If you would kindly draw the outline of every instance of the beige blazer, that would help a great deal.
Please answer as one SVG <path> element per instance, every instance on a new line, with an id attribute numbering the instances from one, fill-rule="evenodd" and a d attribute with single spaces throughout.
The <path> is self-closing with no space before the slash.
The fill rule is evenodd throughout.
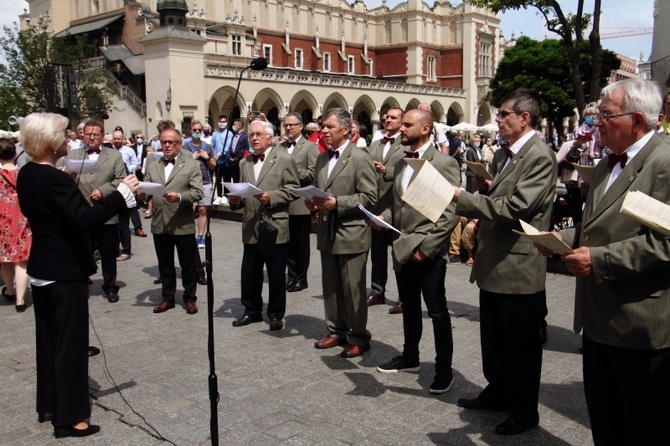
<path id="1" fill-rule="evenodd" d="M 314 185 L 318 188 L 334 195 L 337 199 L 337 223 L 335 229 L 335 238 L 333 242 L 329 242 L 328 233 L 329 226 L 328 222 L 329 213 L 319 211 L 317 235 L 317 249 L 336 255 L 361 253 L 370 249 L 370 228 L 363 213 L 358 208 L 359 203 L 367 209 L 373 209 L 377 201 L 376 174 L 371 156 L 366 152 L 349 143 L 339 158 L 330 176 L 328 174 L 329 157 L 327 152 L 322 153 L 317 157 L 314 176 Z"/>
<path id="2" fill-rule="evenodd" d="M 177 203 L 168 203 L 163 196 L 153 195 L 153 204 L 151 228 L 153 234 L 186 235 L 195 233 L 195 226 L 193 212 L 193 205 L 203 197 L 203 185 L 201 169 L 198 161 L 193 160 L 192 155 L 181 150 L 169 178 L 165 179 L 165 166 L 158 160 L 146 164 L 145 181 L 162 184 L 170 192 L 178 192 L 181 196 L 181 201 Z"/>
<path id="3" fill-rule="evenodd" d="M 407 165 L 404 159 L 400 159 L 395 164 L 393 184 L 391 189 L 393 202 L 382 214 L 387 222 L 392 222 L 393 226 L 402 232 L 393 243 L 392 253 L 394 270 L 399 271 L 403 264 L 410 262 L 411 255 L 418 249 L 429 258 L 441 257 L 448 258 L 449 241 L 450 235 L 459 219 L 455 214 L 456 205 L 452 202 L 444 211 L 435 224 L 400 198 L 403 194 L 402 185 L 402 179 Z M 451 185 L 458 185 L 460 181 L 460 172 L 458 164 L 455 159 L 440 152 L 431 146 L 425 152 L 423 158 L 437 169 L 447 180 Z M 415 171 L 410 180 L 410 184 L 419 172 Z"/>
<path id="4" fill-rule="evenodd" d="M 313 181 L 314 174 L 314 170 L 316 159 L 319 154 L 318 146 L 304 137 L 300 137 L 291 155 L 294 159 L 297 165 L 300 187 L 311 185 Z M 309 215 L 310 211 L 306 207 L 303 200 L 296 200 L 289 203 L 289 215 Z M 275 148 L 288 152 L 288 145 L 285 140 L 275 145 Z"/>
<path id="5" fill-rule="evenodd" d="M 555 156 L 551 149 L 534 134 L 530 139 L 510 161 L 509 165 L 502 170 L 507 159 L 504 150 L 499 150 L 495 153 L 492 165 L 496 175 L 487 194 L 483 195 L 461 191 L 456 209 L 456 214 L 480 219 L 480 224 L 476 257 L 469 281 L 476 282 L 480 289 L 501 294 L 533 294 L 545 289 L 546 269 L 546 260 L 529 240 L 513 233 L 512 229 L 520 230 L 519 218 L 542 230 L 548 230 L 555 193 L 557 176 L 557 164 Z"/>
<path id="6" fill-rule="evenodd" d="M 101 151 L 97 160 L 103 172 L 79 175 L 75 180 L 78 184 L 80 190 L 88 202 L 92 204 L 90 196 L 93 190 L 98 189 L 102 194 L 104 198 L 116 190 L 122 179 L 127 177 L 126 168 L 121 155 L 117 150 L 105 147 L 101 147 Z M 81 148 L 69 151 L 65 158 L 80 160 L 89 158 L 86 149 Z M 104 224 L 118 224 L 118 213 L 117 214 Z"/>
<path id="7" fill-rule="evenodd" d="M 619 212 L 627 191 L 640 191 L 666 204 L 670 204 L 670 140 L 664 135 L 654 134 L 651 139 L 626 166 L 608 190 L 604 192 L 610 173 L 605 160 L 597 165 L 584 209 L 582 223 L 576 227 L 561 232 L 566 243 L 574 247 L 585 246 L 590 248 L 593 273 L 585 278 L 577 279 L 574 328 L 578 333 L 581 328 L 591 339 L 605 344 L 628 349 L 646 350 L 670 347 L 670 238 L 654 231 Z"/>
<path id="8" fill-rule="evenodd" d="M 240 181 L 251 183 L 268 194 L 270 198 L 269 206 L 265 210 L 265 219 L 278 229 L 277 243 L 287 243 L 289 239 L 289 226 L 288 222 L 289 210 L 289 205 L 300 196 L 289 189 L 299 187 L 298 171 L 295 159 L 284 150 L 277 148 L 272 149 L 264 161 L 258 178 L 255 177 L 253 156 L 249 156 L 240 161 Z M 242 226 L 242 239 L 244 244 L 255 244 L 258 240 L 258 226 L 263 214 L 263 208 L 258 200 L 254 198 L 243 198 L 238 206 L 244 206 L 244 212 Z M 302 200 L 301 201 L 303 208 L 307 209 Z"/>

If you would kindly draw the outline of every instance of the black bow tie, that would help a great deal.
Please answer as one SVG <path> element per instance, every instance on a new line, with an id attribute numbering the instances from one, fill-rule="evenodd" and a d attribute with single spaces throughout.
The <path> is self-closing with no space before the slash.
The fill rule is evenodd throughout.
<path id="1" fill-rule="evenodd" d="M 624 168 L 627 162 L 627 153 L 623 153 L 619 155 L 618 155 L 614 153 L 610 153 L 608 156 L 608 168 L 611 169 L 618 163 L 620 163 L 622 169 L 623 168 Z"/>
<path id="2" fill-rule="evenodd" d="M 168 159 L 164 157 L 162 157 L 161 160 L 164 166 L 166 166 L 169 164 L 175 164 L 175 159 Z"/>
<path id="3" fill-rule="evenodd" d="M 255 165 L 260 159 L 260 161 L 264 161 L 265 159 L 265 155 L 263 154 L 259 155 L 252 155 L 254 162 Z"/>
<path id="4" fill-rule="evenodd" d="M 339 157 L 339 152 L 336 150 L 329 150 L 327 151 L 328 153 L 329 159 L 332 159 L 333 155 L 337 160 Z"/>
<path id="5" fill-rule="evenodd" d="M 388 143 L 393 143 L 395 141 L 395 137 L 383 137 L 382 139 L 383 145 L 386 145 Z"/>
<path id="6" fill-rule="evenodd" d="M 100 154 L 100 149 L 95 149 L 89 148 L 88 150 L 87 148 L 87 153 L 90 154 L 97 153 L 95 154 Z"/>
<path id="7" fill-rule="evenodd" d="M 288 141 L 287 139 L 286 144 L 287 142 L 287 148 L 294 147 L 296 146 L 296 142 L 294 141 Z"/>
<path id="8" fill-rule="evenodd" d="M 405 157 L 408 158 L 419 158 L 419 154 L 418 151 L 405 151 Z"/>
<path id="9" fill-rule="evenodd" d="M 507 158 L 513 158 L 514 156 L 514 152 L 508 147 L 510 146 L 503 145 L 502 148 L 506 154 Z"/>

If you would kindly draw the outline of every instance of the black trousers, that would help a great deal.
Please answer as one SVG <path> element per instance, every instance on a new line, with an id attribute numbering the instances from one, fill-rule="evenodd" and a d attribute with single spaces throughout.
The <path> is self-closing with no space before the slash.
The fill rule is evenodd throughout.
<path id="1" fill-rule="evenodd" d="M 119 229 L 117 224 L 107 224 L 95 227 L 90 233 L 93 241 L 100 253 L 101 259 L 101 265 L 103 280 L 103 284 L 102 288 L 105 293 L 113 292 L 118 294 L 119 288 L 116 284 L 117 272 L 117 263 L 116 259 L 118 251 L 119 241 Z"/>
<path id="2" fill-rule="evenodd" d="M 286 307 L 286 293 L 285 280 L 287 244 L 276 244 L 274 256 L 265 257 L 258 252 L 255 244 L 244 244 L 243 256 L 241 268 L 241 301 L 245 308 L 244 314 L 254 318 L 262 316 L 263 304 L 262 296 L 263 282 L 263 266 L 265 266 L 268 276 L 269 298 L 268 297 L 267 316 L 271 319 L 283 319 Z"/>
<path id="3" fill-rule="evenodd" d="M 121 254 L 131 254 L 131 244 L 130 221 L 132 220 L 134 230 L 141 229 L 142 225 L 137 208 L 127 209 L 129 208 L 124 208 L 119 214 L 119 220 L 118 229 L 121 248 Z"/>
<path id="4" fill-rule="evenodd" d="M 310 243 L 311 221 L 311 215 L 289 215 L 289 229 L 290 239 L 288 246 L 286 260 L 288 281 L 301 282 L 307 284 L 307 275 L 310 262 Z"/>
<path id="5" fill-rule="evenodd" d="M 175 302 L 176 286 L 176 270 L 174 260 L 174 252 L 176 247 L 181 272 L 184 291 L 183 298 L 184 302 L 189 301 L 195 302 L 197 299 L 196 295 L 197 285 L 197 264 L 200 263 L 194 234 L 181 235 L 159 234 L 153 234 L 155 249 L 157 256 L 160 277 L 162 280 L 162 289 L 163 301 Z"/>
<path id="6" fill-rule="evenodd" d="M 595 446 L 606 445 L 663 445 L 670 444 L 670 431 L 667 425 L 670 418 L 670 348 L 644 351 L 626 349 L 607 345 L 597 342 L 583 335 L 583 364 L 585 395 L 590 417 L 593 438 Z"/>
<path id="7" fill-rule="evenodd" d="M 432 321 L 436 353 L 436 373 L 442 373 L 451 372 L 453 349 L 453 342 L 450 317 L 447 306 L 445 285 L 446 267 L 446 261 L 442 258 L 437 258 L 418 263 L 411 261 L 403 266 L 401 270 L 396 272 L 396 279 L 398 286 L 399 296 L 403 306 L 403 322 L 404 338 L 403 357 L 409 362 L 419 361 L 419 345 L 422 334 L 422 321 L 421 294 L 426 305 L 428 314 Z"/>
<path id="8" fill-rule="evenodd" d="M 525 295 L 503 294 L 480 290 L 480 324 L 483 371 L 485 377 L 489 383 L 479 397 L 485 402 L 509 408 L 509 417 L 520 422 L 534 422 L 539 419 L 538 408 L 538 400 L 542 358 L 542 349 L 539 334 L 539 328 L 542 317 L 544 291 Z"/>
<path id="9" fill-rule="evenodd" d="M 42 419 L 46 413 L 52 414 L 52 424 L 59 426 L 72 425 L 90 417 L 88 385 L 88 343 L 89 339 L 88 312 L 88 285 L 83 281 L 77 282 L 57 282 L 41 287 L 32 286 L 36 328 L 37 412 Z"/>
<path id="10" fill-rule="evenodd" d="M 371 258 L 371 294 L 382 297 L 385 293 L 385 288 L 388 278 L 388 259 L 389 245 L 391 245 L 393 236 L 392 232 L 387 230 L 381 231 L 372 230 L 370 260 Z"/>

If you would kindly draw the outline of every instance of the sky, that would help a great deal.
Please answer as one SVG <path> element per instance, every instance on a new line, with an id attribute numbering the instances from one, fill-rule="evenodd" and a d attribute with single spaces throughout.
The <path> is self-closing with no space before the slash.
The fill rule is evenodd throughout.
<path id="1" fill-rule="evenodd" d="M 653 0 L 602 0 L 601 34 L 621 32 L 629 28 L 653 28 Z M 549 33 L 544 26 L 544 22 L 534 9 L 506 13 L 501 15 L 501 29 L 505 38 L 510 39 L 513 33 L 518 39 L 522 34 L 538 40 L 546 38 L 553 38 L 553 34 Z M 639 59 L 641 52 L 644 60 L 648 60 L 651 50 L 652 34 L 637 36 L 602 40 L 603 47 L 632 58 Z M 12 27 L 12 22 L 18 22 L 18 17 L 28 5 L 24 0 L 0 0 L 0 34 L 5 35 L 1 30 L 4 25 Z M 577 0 L 558 0 L 566 13 L 576 11 Z M 382 0 L 365 0 L 366 5 L 371 9 L 382 5 Z M 403 0 L 387 0 L 387 6 L 392 8 L 398 5 Z M 586 11 L 591 11 L 594 0 L 586 0 Z M 460 0 L 452 0 L 452 4 L 456 5 L 460 4 Z M 434 0 L 429 0 L 425 2 L 432 7 Z"/>

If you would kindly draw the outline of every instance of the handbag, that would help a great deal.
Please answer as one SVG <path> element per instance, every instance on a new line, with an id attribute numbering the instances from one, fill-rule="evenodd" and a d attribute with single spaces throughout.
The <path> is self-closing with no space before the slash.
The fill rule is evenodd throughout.
<path id="1" fill-rule="evenodd" d="M 265 209 L 263 210 L 262 216 L 258 226 L 258 238 L 255 250 L 265 257 L 270 257 L 274 255 L 275 251 L 276 242 L 278 234 L 278 229 L 265 219 Z"/>

